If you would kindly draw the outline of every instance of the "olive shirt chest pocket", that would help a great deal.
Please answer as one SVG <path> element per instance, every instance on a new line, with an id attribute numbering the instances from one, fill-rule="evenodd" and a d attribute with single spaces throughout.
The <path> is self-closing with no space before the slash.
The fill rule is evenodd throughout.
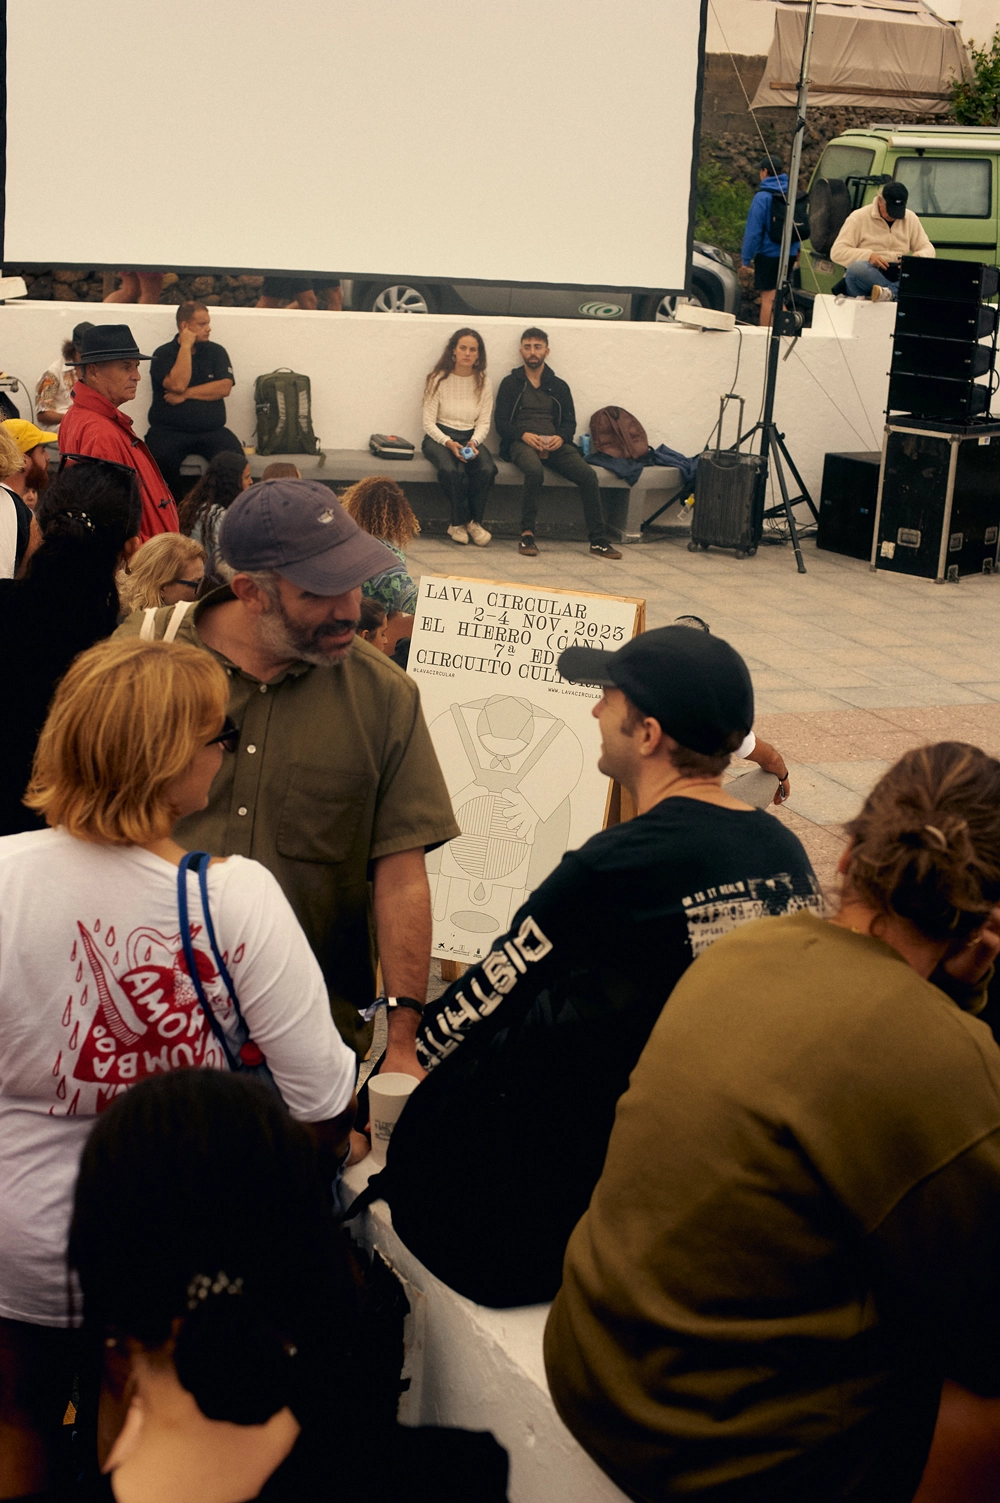
<path id="1" fill-rule="evenodd" d="M 290 769 L 276 837 L 277 853 L 288 859 L 320 863 L 337 863 L 345 861 L 356 847 L 362 820 L 370 821 L 374 803 L 374 778 L 366 774 L 334 772 L 326 768 L 293 765 Z M 363 863 L 369 858 L 366 843 L 360 855 Z"/>

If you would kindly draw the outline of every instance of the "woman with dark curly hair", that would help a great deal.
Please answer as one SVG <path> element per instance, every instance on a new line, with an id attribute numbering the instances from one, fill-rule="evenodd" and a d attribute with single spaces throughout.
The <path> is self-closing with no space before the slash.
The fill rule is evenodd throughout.
<path id="1" fill-rule="evenodd" d="M 381 601 L 389 615 L 396 613 L 412 616 L 416 606 L 417 588 L 407 569 L 404 550 L 420 530 L 420 525 L 399 485 L 386 476 L 370 476 L 350 487 L 340 498 L 345 510 L 361 528 L 386 545 L 397 557 L 399 563 L 362 584 L 362 595 Z"/>
<path id="2" fill-rule="evenodd" d="M 977 1018 L 1000 939 L 1000 763 L 972 745 L 946 742 L 911 750 L 882 777 L 847 830 L 839 910 L 827 921 L 805 911 L 746 924 L 721 938 L 693 963 L 668 1000 L 619 1104 L 601 1179 L 567 1249 L 563 1282 L 548 1321 L 544 1353 L 553 1399 L 573 1434 L 628 1496 L 716 1503 L 910 1503 L 920 1486 L 942 1394 L 965 1390 L 968 1406 L 996 1405 L 1000 1378 L 1000 1049 Z M 937 1499 L 996 1498 L 997 1450 L 994 1416 L 990 1487 L 935 1491 Z"/>
<path id="3" fill-rule="evenodd" d="M 206 554 L 206 575 L 221 579 L 226 568 L 219 555 L 217 545 L 218 528 L 226 509 L 252 483 L 250 467 L 244 455 L 224 450 L 212 458 L 206 470 L 180 504 L 178 517 L 180 531 L 201 544 Z"/>
<path id="4" fill-rule="evenodd" d="M 77 654 L 114 632 L 120 610 L 116 576 L 140 547 L 141 499 L 133 473 L 102 461 L 90 461 L 65 468 L 44 492 L 34 511 L 31 536 L 36 546 L 23 569 L 23 578 L 0 580 L 0 639 L 11 646 L 5 666 L 5 729 L 0 741 L 0 835 L 42 828 L 42 821 L 21 802 L 28 784 L 34 752 L 56 684 Z"/>

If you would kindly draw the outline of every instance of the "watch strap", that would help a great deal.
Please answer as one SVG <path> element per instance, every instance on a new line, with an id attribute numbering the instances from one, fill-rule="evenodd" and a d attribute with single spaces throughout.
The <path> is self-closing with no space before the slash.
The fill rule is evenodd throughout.
<path id="1" fill-rule="evenodd" d="M 388 996 L 386 999 L 387 1008 L 391 1010 L 398 1008 L 413 1010 L 419 1015 L 423 1013 L 423 1004 L 413 998 L 403 996 L 397 997 Z"/>

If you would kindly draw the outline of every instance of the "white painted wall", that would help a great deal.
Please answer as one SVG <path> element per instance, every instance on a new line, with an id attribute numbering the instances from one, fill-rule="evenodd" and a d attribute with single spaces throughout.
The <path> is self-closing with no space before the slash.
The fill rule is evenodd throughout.
<path id="1" fill-rule="evenodd" d="M 212 308 L 213 336 L 229 350 L 238 382 L 228 404 L 229 425 L 244 442 L 254 441 L 253 382 L 257 375 L 285 365 L 309 375 L 312 381 L 314 427 L 325 448 L 365 448 L 373 431 L 398 432 L 418 442 L 421 436 L 420 406 L 423 380 L 458 321 L 451 315 L 409 316 Z M 547 320 L 553 369 L 572 384 L 580 432 L 595 409 L 615 402 L 638 416 L 651 440 L 693 455 L 705 445 L 717 418 L 720 394 L 735 388 L 746 396 L 748 424 L 756 416 L 761 402 L 767 334 L 754 326 L 731 332 L 703 332 L 674 325 Z M 857 302 L 838 310 L 837 334 L 831 322 L 806 333 L 780 368 L 776 416 L 807 483 L 818 491 L 825 452 L 879 449 L 894 305 Z M 145 354 L 172 337 L 175 328 L 172 308 L 28 301 L 0 305 L 0 365 L 33 386 L 80 318 L 109 323 L 127 321 Z M 515 364 L 523 320 L 506 317 L 476 320 L 487 347 L 494 384 Z M 151 391 L 145 375 L 135 402 L 127 410 L 144 433 Z M 16 398 L 25 417 L 29 415 L 24 392 Z"/>

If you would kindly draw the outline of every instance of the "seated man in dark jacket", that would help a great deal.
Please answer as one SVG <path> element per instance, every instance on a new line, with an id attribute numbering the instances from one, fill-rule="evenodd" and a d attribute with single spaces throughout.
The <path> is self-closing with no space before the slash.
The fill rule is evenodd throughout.
<path id="1" fill-rule="evenodd" d="M 177 308 L 178 332 L 174 339 L 154 352 L 150 372 L 154 395 L 150 410 L 146 442 L 177 502 L 182 498 L 181 464 L 191 454 L 210 460 L 225 449 L 242 454 L 240 439 L 226 427 L 225 401 L 234 384 L 232 367 L 226 349 L 210 340 L 211 326 L 209 310 L 203 303 L 187 302 Z"/>
<path id="2" fill-rule="evenodd" d="M 576 484 L 580 491 L 593 556 L 615 560 L 622 556 L 608 540 L 597 475 L 573 443 L 576 423 L 573 400 L 569 385 L 553 374 L 546 364 L 549 348 L 547 334 L 536 326 L 525 330 L 519 346 L 523 364 L 503 379 L 498 390 L 494 418 L 501 440 L 501 457 L 511 460 L 525 475 L 519 553 L 530 558 L 538 555 L 534 529 L 545 466 Z"/>

